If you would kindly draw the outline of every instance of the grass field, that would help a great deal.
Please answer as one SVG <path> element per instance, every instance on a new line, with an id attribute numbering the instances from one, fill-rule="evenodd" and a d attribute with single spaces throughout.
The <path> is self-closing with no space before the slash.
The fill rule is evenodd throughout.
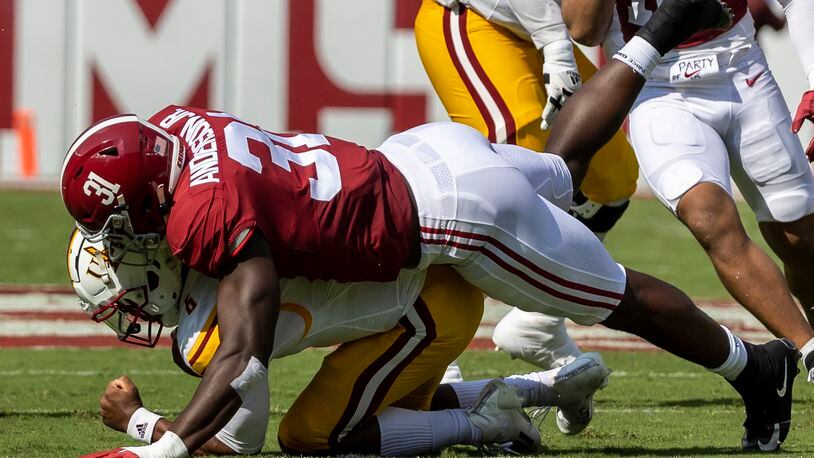
<path id="1" fill-rule="evenodd" d="M 41 350 L 4 348 L 0 350 L 0 456 L 70 456 L 132 443 L 126 436 L 106 429 L 97 418 L 98 399 L 107 381 L 122 374 L 130 375 L 139 386 L 147 407 L 173 418 L 185 405 L 198 381 L 174 368 L 168 350 L 90 349 L 53 349 Z M 615 370 L 609 387 L 599 394 L 596 419 L 586 432 L 576 437 L 564 437 L 557 432 L 551 415 L 542 425 L 546 453 L 579 456 L 709 456 L 738 454 L 743 412 L 735 392 L 721 379 L 665 353 L 604 352 L 606 363 Z M 620 225 L 609 235 L 608 248 L 619 261 L 636 269 L 652 273 L 681 287 L 694 298 L 729 298 L 719 284 L 705 256 L 686 230 L 654 200 L 636 200 Z M 64 252 L 71 224 L 56 193 L 0 191 L 0 237 L 6 241 L 4 259 L 0 266 L 0 283 L 37 284 L 66 284 Z M 311 350 L 271 364 L 270 372 L 272 400 L 265 454 L 277 454 L 276 427 L 291 402 L 319 366 L 324 350 Z M 814 389 L 798 377 L 795 391 L 794 426 L 783 452 L 789 456 L 814 456 Z M 526 372 L 533 368 L 496 352 L 468 351 L 460 360 L 466 377 L 472 379 Z M 445 455 L 477 455 L 475 448 L 457 447 L 448 450 Z M 748 232 L 760 239 L 750 213 L 744 208 Z"/>
<path id="2" fill-rule="evenodd" d="M 107 381 L 123 373 L 129 374 L 138 386 L 147 407 L 173 418 L 183 408 L 198 381 L 183 374 L 172 365 L 170 354 L 165 350 L 118 350 L 4 350 L 0 381 L 0 456 L 59 457 L 135 443 L 124 435 L 105 429 L 96 415 L 98 398 Z M 722 379 L 664 353 L 605 352 L 604 359 L 615 371 L 607 388 L 599 393 L 597 412 L 592 425 L 580 436 L 564 437 L 555 428 L 553 415 L 547 416 L 542 425 L 545 454 L 562 454 L 574 456 L 709 456 L 737 454 L 741 432 L 742 412 L 737 396 Z M 270 368 L 271 394 L 270 422 L 264 454 L 278 454 L 276 427 L 289 405 L 317 368 L 325 350 L 311 350 L 273 363 Z M 789 456 L 814 456 L 814 389 L 801 383 L 799 376 L 795 392 L 794 426 L 783 452 Z M 530 366 L 511 360 L 500 352 L 470 351 L 463 355 L 461 363 L 467 377 L 473 379 L 530 371 Z M 474 448 L 456 447 L 445 451 L 445 456 L 475 454 Z"/>

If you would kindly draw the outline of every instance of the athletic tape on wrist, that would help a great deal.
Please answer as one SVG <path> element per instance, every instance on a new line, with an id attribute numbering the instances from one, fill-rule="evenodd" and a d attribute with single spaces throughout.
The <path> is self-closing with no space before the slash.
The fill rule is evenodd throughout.
<path id="1" fill-rule="evenodd" d="M 656 66 L 661 58 L 660 53 L 649 43 L 641 37 L 635 36 L 612 57 L 622 62 L 630 67 L 633 71 L 646 79 Z"/>
<path id="2" fill-rule="evenodd" d="M 137 409 L 130 418 L 127 429 L 127 434 L 136 440 L 149 444 L 152 442 L 152 438 L 155 426 L 162 417 L 159 415 L 154 413 L 143 407 Z"/>
<path id="3" fill-rule="evenodd" d="M 248 362 L 246 367 L 242 373 L 229 384 L 238 393 L 242 400 L 246 393 L 250 392 L 254 385 L 260 382 L 265 382 L 267 379 L 267 368 L 256 358 L 253 355 Z"/>
<path id="4" fill-rule="evenodd" d="M 124 447 L 123 449 L 135 454 L 140 457 L 149 458 L 181 458 L 189 456 L 188 450 L 179 436 L 170 431 L 166 431 L 162 437 L 158 441 L 151 445 L 136 447 Z"/>

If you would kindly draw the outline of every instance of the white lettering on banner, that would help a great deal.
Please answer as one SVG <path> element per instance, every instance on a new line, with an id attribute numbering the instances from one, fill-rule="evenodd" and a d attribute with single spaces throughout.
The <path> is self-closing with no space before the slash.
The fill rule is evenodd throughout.
<path id="1" fill-rule="evenodd" d="M 179 121 L 187 119 L 179 134 L 188 144 L 193 158 L 189 161 L 190 172 L 190 187 L 208 183 L 216 183 L 220 181 L 218 176 L 219 170 L 217 141 L 213 130 L 207 120 L 197 114 L 181 109 L 176 109 L 176 111 L 166 117 L 158 124 L 166 130 Z"/>
<path id="2" fill-rule="evenodd" d="M 119 191 L 121 185 L 112 183 L 93 172 L 90 172 L 87 179 L 84 184 L 83 189 L 85 195 L 89 196 L 96 195 L 104 198 L 100 201 L 104 205 L 108 205 L 112 204 L 115 198 L 115 194 Z"/>

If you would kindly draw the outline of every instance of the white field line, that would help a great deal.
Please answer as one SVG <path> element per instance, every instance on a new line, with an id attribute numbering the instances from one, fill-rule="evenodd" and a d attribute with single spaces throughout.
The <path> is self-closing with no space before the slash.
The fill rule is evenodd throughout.
<path id="1" fill-rule="evenodd" d="M 34 317 L 2 316 L 4 312 L 12 314 L 19 312 L 64 312 L 75 314 L 81 318 L 84 314 L 79 307 L 75 296 L 68 294 L 46 293 L 25 293 L 23 294 L 0 294 L 0 337 L 56 336 L 67 337 L 106 336 L 111 333 L 106 327 L 87 320 L 58 320 Z M 743 308 L 734 304 L 701 302 L 700 307 L 717 321 L 735 330 L 742 337 L 753 342 L 764 342 L 772 337 L 759 322 Z M 601 326 L 585 327 L 576 325 L 567 321 L 570 335 L 581 345 L 624 350 L 641 350 L 654 349 L 650 344 L 623 332 L 615 331 Z M 510 310 L 509 306 L 487 298 L 482 324 L 475 336 L 488 341 L 496 323 Z"/>

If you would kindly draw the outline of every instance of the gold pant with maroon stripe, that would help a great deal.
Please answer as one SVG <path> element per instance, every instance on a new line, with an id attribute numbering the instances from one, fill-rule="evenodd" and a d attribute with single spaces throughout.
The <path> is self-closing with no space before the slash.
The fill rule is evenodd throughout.
<path id="1" fill-rule="evenodd" d="M 540 58 L 533 44 L 521 39 L 505 28 L 491 23 L 474 12 L 462 7 L 457 12 L 443 7 L 432 0 L 423 0 L 415 24 L 416 41 L 421 59 L 431 81 L 451 119 L 477 129 L 493 143 L 512 143 L 540 152 L 544 150 L 548 134 L 540 128 L 541 116 L 546 99 Z M 630 197 L 635 190 L 638 173 L 638 166 L 632 149 L 621 130 L 592 160 L 581 189 L 588 198 L 599 203 L 609 203 Z M 582 79 L 587 80 L 597 71 L 579 49 L 574 50 Z"/>
<path id="2" fill-rule="evenodd" d="M 343 344 L 325 358 L 319 371 L 290 408 L 279 426 L 278 439 L 283 450 L 293 453 L 314 454 L 336 450 L 336 446 L 353 427 L 390 406 L 419 410 L 428 410 L 435 390 L 448 364 L 464 350 L 477 330 L 483 312 L 483 298 L 481 293 L 447 266 L 433 266 L 429 270 L 425 285 L 413 311 L 405 316 L 393 330 Z"/>

